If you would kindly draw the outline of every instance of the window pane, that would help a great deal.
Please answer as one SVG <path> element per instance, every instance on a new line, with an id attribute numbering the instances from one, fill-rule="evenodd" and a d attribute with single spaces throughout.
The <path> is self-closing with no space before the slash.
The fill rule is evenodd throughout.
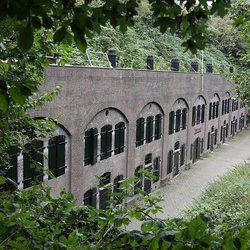
<path id="1" fill-rule="evenodd" d="M 121 123 L 116 124 L 115 129 L 115 155 L 120 153 L 124 152 L 124 140 L 125 132 L 124 134 L 125 128 L 125 123 L 123 122 L 119 122 Z"/>
<path id="2" fill-rule="evenodd" d="M 186 108 L 182 110 L 182 130 L 185 130 L 186 128 L 187 114 L 187 109 Z"/>
<path id="3" fill-rule="evenodd" d="M 148 118 L 147 116 L 146 125 L 146 143 L 150 143 L 152 141 L 153 137 L 153 116 L 149 116 Z"/>
<path id="4" fill-rule="evenodd" d="M 101 128 L 101 150 L 100 157 L 101 155 L 101 160 L 109 158 L 111 156 L 112 148 L 112 125 L 107 125 Z"/>
<path id="5" fill-rule="evenodd" d="M 174 120 L 175 112 L 173 111 L 172 110 L 169 114 L 169 135 L 174 133 Z"/>
<path id="6" fill-rule="evenodd" d="M 192 109 L 192 126 L 196 125 L 195 124 L 196 116 L 196 108 L 195 105 Z"/>
<path id="7" fill-rule="evenodd" d="M 163 115 L 159 114 L 157 116 L 156 114 L 155 121 L 155 140 L 157 140 L 161 138 L 161 124 L 162 116 Z"/>
<path id="8" fill-rule="evenodd" d="M 144 118 L 139 118 L 138 120 L 137 118 L 136 131 L 136 147 L 140 146 L 144 144 Z"/>
<path id="9" fill-rule="evenodd" d="M 176 113 L 176 132 L 179 132 L 180 131 L 181 119 L 181 111 L 179 108 Z"/>
<path id="10" fill-rule="evenodd" d="M 205 115 L 205 104 L 202 105 L 201 119 L 201 123 L 204 123 Z"/>

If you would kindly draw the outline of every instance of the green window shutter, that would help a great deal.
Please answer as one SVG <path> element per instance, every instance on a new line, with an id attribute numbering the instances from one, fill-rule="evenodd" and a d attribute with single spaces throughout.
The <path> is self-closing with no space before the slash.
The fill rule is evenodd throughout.
<path id="1" fill-rule="evenodd" d="M 211 120 L 212 114 L 212 103 L 210 103 L 209 106 L 209 120 Z"/>
<path id="2" fill-rule="evenodd" d="M 174 120 L 175 112 L 173 111 L 172 110 L 169 114 L 169 135 L 173 134 L 174 132 Z"/>
<path id="3" fill-rule="evenodd" d="M 66 159 L 65 150 L 65 145 L 66 143 L 65 136 L 61 135 L 57 136 L 56 135 L 57 145 L 57 177 L 62 175 L 65 174 L 65 167 L 66 169 L 65 162 L 65 157 Z"/>
<path id="4" fill-rule="evenodd" d="M 195 126 L 196 118 L 196 109 L 195 105 L 192 109 L 192 126 Z"/>
<path id="5" fill-rule="evenodd" d="M 124 146 L 125 148 L 124 144 L 125 128 L 125 123 L 123 122 L 121 122 L 115 125 L 115 147 L 114 152 L 115 150 L 115 155 L 120 153 L 124 152 Z"/>
<path id="6" fill-rule="evenodd" d="M 146 125 L 146 143 L 150 143 L 152 141 L 153 137 L 153 116 L 149 116 L 148 118 L 147 116 Z"/>
<path id="7" fill-rule="evenodd" d="M 175 131 L 178 132 L 180 131 L 181 119 L 181 111 L 179 108 L 176 112 L 176 124 Z"/>
<path id="8" fill-rule="evenodd" d="M 187 114 L 187 110 L 185 107 L 182 111 L 182 130 L 185 130 L 186 128 Z"/>
<path id="9" fill-rule="evenodd" d="M 155 140 L 157 140 L 161 138 L 161 126 L 162 116 L 161 114 L 157 114 L 155 117 Z"/>
<path id="10" fill-rule="evenodd" d="M 201 120 L 201 107 L 199 104 L 197 107 L 197 124 L 200 124 Z"/>
<path id="11" fill-rule="evenodd" d="M 170 174 L 172 172 L 173 162 L 173 152 L 171 149 L 168 153 L 168 157 L 167 170 L 167 174 Z"/>
<path id="12" fill-rule="evenodd" d="M 112 125 L 105 125 L 105 126 L 101 128 L 101 160 L 109 158 L 111 156 L 112 148 Z"/>
<path id="13" fill-rule="evenodd" d="M 201 118 L 201 123 L 204 123 L 205 117 L 205 104 L 202 105 Z"/>
<path id="14" fill-rule="evenodd" d="M 55 137 L 51 137 L 53 138 L 49 139 L 48 146 L 48 167 L 51 172 L 53 175 L 54 176 L 49 176 L 49 179 L 51 179 L 55 177 L 56 175 L 57 162 L 56 158 L 57 156 L 56 141 Z"/>
<path id="15" fill-rule="evenodd" d="M 25 153 L 23 155 L 23 187 L 24 189 L 29 187 L 33 185 L 31 183 L 33 179 L 33 169 L 31 167 L 32 160 L 31 160 L 34 156 L 33 157 L 33 152 L 32 147 L 30 143 L 29 143 L 25 145 Z"/>
<path id="16" fill-rule="evenodd" d="M 34 176 L 37 181 L 41 182 L 43 181 L 43 177 L 44 173 L 43 172 L 44 160 L 43 149 L 44 151 L 43 141 L 39 140 L 35 140 L 34 143 L 34 159 L 36 166 L 34 170 Z"/>
<path id="17" fill-rule="evenodd" d="M 219 101 L 217 101 L 216 104 L 216 116 L 215 114 L 216 118 L 218 118 L 219 110 Z"/>
<path id="18" fill-rule="evenodd" d="M 86 166 L 90 164 L 91 164 L 91 160 L 92 156 L 91 158 L 92 145 L 91 134 L 91 130 L 92 130 L 94 129 L 90 129 L 86 131 L 85 132 L 85 138 L 84 136 L 85 142 L 85 146 L 84 161 L 84 165 Z"/>

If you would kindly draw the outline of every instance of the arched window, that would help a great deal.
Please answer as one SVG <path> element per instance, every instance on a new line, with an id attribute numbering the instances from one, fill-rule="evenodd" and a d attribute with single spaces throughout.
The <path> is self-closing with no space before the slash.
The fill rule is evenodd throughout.
<path id="1" fill-rule="evenodd" d="M 100 178 L 100 187 L 99 196 L 100 200 L 99 207 L 101 209 L 106 209 L 109 204 L 110 197 L 109 192 L 112 190 L 110 190 L 104 186 L 110 183 L 110 179 L 111 173 L 109 172 L 105 172 Z"/>
<path id="2" fill-rule="evenodd" d="M 159 181 L 160 175 L 160 157 L 156 157 L 154 160 L 153 169 L 154 172 L 153 173 L 155 177 L 154 182 L 155 182 Z"/>
<path id="3" fill-rule="evenodd" d="M 197 107 L 197 124 L 200 124 L 201 120 L 201 107 L 199 104 Z"/>
<path id="4" fill-rule="evenodd" d="M 192 126 L 195 126 L 196 118 L 196 109 L 195 105 L 192 109 Z"/>
<path id="5" fill-rule="evenodd" d="M 176 112 L 176 123 L 175 132 L 179 132 L 180 131 L 181 119 L 181 111 L 179 108 Z"/>
<path id="6" fill-rule="evenodd" d="M 171 173 L 172 172 L 173 164 L 173 152 L 171 149 L 168 153 L 168 157 L 167 170 L 167 174 Z"/>
<path id="7" fill-rule="evenodd" d="M 135 194 L 139 193 L 140 190 L 142 190 L 142 179 L 143 177 L 141 172 L 140 174 L 140 170 L 144 167 L 142 166 L 138 166 L 135 170 L 135 176 L 137 179 L 135 182 L 134 188 L 134 192 Z"/>
<path id="8" fill-rule="evenodd" d="M 110 157 L 111 157 L 112 147 L 112 125 L 106 125 L 101 128 L 101 152 L 100 154 L 101 160 L 106 159 Z"/>
<path id="9" fill-rule="evenodd" d="M 96 202 L 97 188 L 92 188 L 94 189 L 89 189 L 88 191 L 84 193 L 84 197 L 83 201 L 84 205 L 87 205 L 85 206 L 89 205 L 95 207 L 96 207 Z"/>
<path id="10" fill-rule="evenodd" d="M 115 125 L 115 147 L 114 149 L 115 155 L 124 152 L 124 148 L 125 148 L 124 144 L 125 130 L 125 123 L 123 122 L 119 122 L 119 123 Z"/>
<path id="11" fill-rule="evenodd" d="M 174 120 L 175 112 L 173 111 L 172 110 L 169 114 L 169 135 L 173 134 L 174 132 Z"/>
<path id="12" fill-rule="evenodd" d="M 97 128 L 92 128 L 85 131 L 85 157 L 84 162 L 85 166 L 90 164 L 92 165 L 96 163 L 97 161 L 97 154 L 98 136 L 98 132 Z"/>
<path id="13" fill-rule="evenodd" d="M 157 140 L 161 138 L 161 126 L 162 116 L 161 114 L 157 114 L 155 117 L 155 140 Z"/>
<path id="14" fill-rule="evenodd" d="M 205 117 L 205 104 L 202 105 L 201 119 L 201 123 L 204 123 Z"/>
<path id="15" fill-rule="evenodd" d="M 185 107 L 182 111 L 182 130 L 185 130 L 186 129 L 187 117 L 187 110 Z"/>
<path id="16" fill-rule="evenodd" d="M 144 144 L 144 118 L 139 118 L 138 120 L 137 118 L 136 129 L 136 147 L 140 146 Z"/>
<path id="17" fill-rule="evenodd" d="M 153 139 L 153 116 L 148 116 L 146 122 L 146 143 L 150 143 Z"/>
<path id="18" fill-rule="evenodd" d="M 59 135 L 50 139 L 48 145 L 48 166 L 50 171 L 52 172 L 53 176 L 56 177 L 63 175 L 65 172 L 65 167 L 66 169 L 65 162 L 65 157 L 66 159 L 65 150 L 66 141 L 64 135 Z M 49 177 L 49 178 L 53 178 L 53 177 Z"/>
<path id="19" fill-rule="evenodd" d="M 43 181 L 43 166 L 44 162 L 43 155 L 43 141 L 37 140 L 36 140 L 31 143 L 26 144 L 25 147 L 25 152 L 23 155 L 23 188 L 27 188 L 33 185 L 32 181 L 36 181 L 40 182 Z"/>

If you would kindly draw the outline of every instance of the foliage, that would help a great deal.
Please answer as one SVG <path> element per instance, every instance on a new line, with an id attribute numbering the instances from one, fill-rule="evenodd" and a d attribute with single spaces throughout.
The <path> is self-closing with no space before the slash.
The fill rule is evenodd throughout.
<path id="1" fill-rule="evenodd" d="M 249 181 L 250 175 L 250 170 L 249 165 L 241 165 L 227 175 L 222 177 L 218 180 L 211 184 L 204 193 L 202 197 L 191 210 L 187 212 L 187 216 L 195 216 L 198 214 L 203 213 L 207 215 L 211 218 L 212 222 L 216 227 L 216 231 L 238 231 L 243 228 L 250 229 L 249 224 L 250 226 L 250 185 Z"/>
<path id="2" fill-rule="evenodd" d="M 175 219 L 161 220 L 154 219 L 148 215 L 153 207 L 160 209 L 156 205 L 158 199 L 148 196 L 145 197 L 145 206 L 138 208 L 126 208 L 121 204 L 111 203 L 110 208 L 103 210 L 96 209 L 90 206 L 78 206 L 74 204 L 74 200 L 72 195 L 64 191 L 56 198 L 51 197 L 49 189 L 39 185 L 30 190 L 23 191 L 17 190 L 12 193 L 3 193 L 0 202 L 0 249 L 115 249 L 198 249 L 248 249 L 250 245 L 250 234 L 247 226 L 243 227 L 236 233 L 224 230 L 223 225 L 221 227 L 220 234 L 218 234 L 209 218 L 203 215 L 194 217 L 190 220 Z M 144 221 L 140 230 L 125 231 L 124 227 L 129 223 L 131 216 Z M 123 192 L 122 196 L 127 197 L 127 193 Z"/>

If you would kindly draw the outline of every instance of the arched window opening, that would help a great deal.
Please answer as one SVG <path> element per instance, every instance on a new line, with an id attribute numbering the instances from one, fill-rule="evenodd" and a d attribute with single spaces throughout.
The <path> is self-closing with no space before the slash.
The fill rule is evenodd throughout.
<path id="1" fill-rule="evenodd" d="M 88 205 L 91 206 L 96 207 L 96 202 L 97 188 L 92 188 L 94 189 L 90 189 L 84 193 L 84 196 L 83 203 L 86 207 Z"/>
<path id="2" fill-rule="evenodd" d="M 175 112 L 173 111 L 172 110 L 169 114 L 169 135 L 173 134 L 174 132 L 174 120 Z"/>
<path id="3" fill-rule="evenodd" d="M 110 179 L 111 173 L 109 172 L 105 172 L 100 178 L 100 188 L 99 195 L 100 193 L 99 199 L 100 197 L 99 208 L 101 209 L 105 209 L 109 206 L 110 196 L 109 194 L 111 190 L 104 186 L 110 183 Z"/>
<path id="4" fill-rule="evenodd" d="M 43 163 L 44 165 L 43 152 L 44 148 L 43 145 L 43 141 L 37 140 L 36 140 L 31 143 L 26 144 L 25 147 L 25 152 L 23 155 L 23 188 L 27 188 L 32 186 L 34 181 L 35 182 L 42 182 L 43 180 Z"/>
<path id="5" fill-rule="evenodd" d="M 106 125 L 101 128 L 101 152 L 100 154 L 101 160 L 106 159 L 110 157 L 111 157 L 112 149 L 112 125 Z"/>
<path id="6" fill-rule="evenodd" d="M 88 164 L 94 165 L 97 161 L 97 154 L 98 136 L 98 132 L 97 128 L 92 128 L 85 131 L 85 157 L 84 162 L 85 166 L 90 165 Z"/>
<path id="7" fill-rule="evenodd" d="M 136 129 L 136 147 L 140 146 L 144 144 L 144 120 L 145 122 L 144 118 L 139 118 L 138 120 L 137 118 Z"/>
<path id="8" fill-rule="evenodd" d="M 115 155 L 119 154 L 123 152 L 124 152 L 125 144 L 124 146 L 125 130 L 125 123 L 123 122 L 119 122 L 119 123 L 115 125 L 115 147 L 114 149 Z"/>
<path id="9" fill-rule="evenodd" d="M 161 126 L 162 116 L 161 114 L 157 114 L 155 117 L 155 140 L 157 140 L 161 138 Z"/>
<path id="10" fill-rule="evenodd" d="M 54 177 L 58 177 L 64 174 L 65 174 L 65 167 L 66 169 L 65 161 L 66 157 L 65 152 L 66 152 L 65 148 L 66 144 L 66 139 L 64 135 L 59 135 L 50 139 L 48 145 L 48 166 L 50 171 L 52 172 L 53 176 L 48 178 L 50 179 Z"/>

